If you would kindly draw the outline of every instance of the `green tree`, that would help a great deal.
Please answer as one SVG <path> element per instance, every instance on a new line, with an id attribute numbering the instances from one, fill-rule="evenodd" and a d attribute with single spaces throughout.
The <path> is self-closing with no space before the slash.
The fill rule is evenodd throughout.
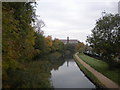
<path id="1" fill-rule="evenodd" d="M 52 37 L 50 36 L 48 36 L 44 38 L 45 43 L 45 47 L 44 52 L 45 54 L 49 54 L 51 52 L 52 48 Z"/>
<path id="2" fill-rule="evenodd" d="M 63 50 L 63 44 L 59 39 L 55 39 L 54 41 L 53 39 L 52 46 L 52 52 L 59 51 L 57 52 L 62 52 Z"/>
<path id="3" fill-rule="evenodd" d="M 76 51 L 76 44 L 72 43 L 69 43 L 64 46 L 65 48 L 65 53 L 69 55 L 71 55 L 75 53 Z"/>
<path id="4" fill-rule="evenodd" d="M 39 56 L 44 54 L 45 46 L 45 38 L 42 34 L 35 32 L 35 43 L 34 47 L 36 51 L 36 55 L 40 55 Z"/>
<path id="5" fill-rule="evenodd" d="M 79 53 L 83 53 L 85 48 L 85 47 L 84 43 L 80 42 L 76 44 L 76 51 L 81 52 Z"/>
<path id="6" fill-rule="evenodd" d="M 3 2 L 2 5 L 2 42 L 3 45 L 2 50 L 2 58 L 3 62 L 2 67 L 3 73 L 3 87 L 10 87 L 10 80 L 9 82 L 10 72 L 12 70 L 17 70 L 19 68 L 20 70 L 22 66 L 23 69 L 23 64 L 20 62 L 23 62 L 27 60 L 31 60 L 34 55 L 35 51 L 34 47 L 34 38 L 35 40 L 34 34 L 34 30 L 31 24 L 34 20 L 35 16 L 34 6 L 29 2 L 18 2 L 20 3 L 14 2 Z"/>
<path id="7" fill-rule="evenodd" d="M 96 22 L 96 26 L 95 27 L 92 31 L 91 37 L 90 35 L 87 39 L 87 41 L 93 49 L 94 51 L 95 52 L 102 55 L 110 65 L 111 67 L 112 65 L 112 63 L 116 56 L 117 57 L 120 53 L 120 47 L 119 49 L 120 45 L 120 16 L 118 15 L 107 14 L 107 15 L 101 18 Z"/>

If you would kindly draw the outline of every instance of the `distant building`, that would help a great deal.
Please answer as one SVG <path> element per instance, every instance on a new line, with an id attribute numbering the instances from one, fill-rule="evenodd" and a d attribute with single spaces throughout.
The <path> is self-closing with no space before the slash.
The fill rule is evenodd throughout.
<path id="1" fill-rule="evenodd" d="M 68 39 L 61 39 L 59 40 L 65 44 L 71 43 L 74 44 L 80 42 L 78 40 L 74 39 L 69 39 L 69 37 L 66 38 Z"/>
<path id="2" fill-rule="evenodd" d="M 120 0 L 118 3 L 118 13 L 120 16 Z"/>

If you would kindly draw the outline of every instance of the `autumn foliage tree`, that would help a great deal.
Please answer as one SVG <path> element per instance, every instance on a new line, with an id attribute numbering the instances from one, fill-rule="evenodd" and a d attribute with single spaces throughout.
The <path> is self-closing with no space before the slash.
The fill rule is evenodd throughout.
<path id="1" fill-rule="evenodd" d="M 9 75 L 8 71 L 15 70 L 19 68 L 23 67 L 22 62 L 24 62 L 32 59 L 33 55 L 34 57 L 35 50 L 33 46 L 35 44 L 34 41 L 35 37 L 34 36 L 34 30 L 32 26 L 31 25 L 32 22 L 34 22 L 35 13 L 33 7 L 34 9 L 34 6 L 30 4 L 33 4 L 29 2 L 19 2 L 21 3 L 13 2 L 3 2 L 2 5 L 2 42 L 3 46 L 2 49 L 3 69 L 3 86 L 10 87 L 8 83 L 9 83 Z"/>
<path id="2" fill-rule="evenodd" d="M 48 36 L 44 38 L 45 42 L 45 48 L 46 48 L 44 52 L 47 53 L 51 52 L 52 48 L 52 37 L 50 36 Z"/>
<path id="3" fill-rule="evenodd" d="M 52 43 L 52 52 L 58 51 L 62 52 L 63 50 L 64 45 L 63 44 L 59 39 L 54 39 Z"/>
<path id="4" fill-rule="evenodd" d="M 84 52 L 85 47 L 84 43 L 80 42 L 76 44 L 76 51 L 82 53 Z"/>

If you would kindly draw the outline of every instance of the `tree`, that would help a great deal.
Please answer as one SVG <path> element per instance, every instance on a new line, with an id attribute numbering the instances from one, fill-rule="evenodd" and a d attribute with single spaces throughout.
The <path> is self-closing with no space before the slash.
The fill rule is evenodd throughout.
<path id="1" fill-rule="evenodd" d="M 76 51 L 80 52 L 81 53 L 85 52 L 84 51 L 85 46 L 84 43 L 80 42 L 78 43 L 77 43 L 76 47 Z"/>
<path id="2" fill-rule="evenodd" d="M 63 44 L 59 39 L 55 39 L 54 41 L 53 39 L 52 46 L 52 52 L 58 51 L 61 52 L 63 51 Z"/>
<path id="3" fill-rule="evenodd" d="M 35 32 L 35 43 L 34 47 L 36 51 L 36 55 L 40 55 L 41 53 L 41 56 L 44 52 L 45 46 L 45 40 L 44 39 L 45 37 L 41 34 L 37 32 Z"/>
<path id="4" fill-rule="evenodd" d="M 64 46 L 65 48 L 65 53 L 70 54 L 68 55 L 72 54 L 71 55 L 75 53 L 76 51 L 76 44 L 74 43 L 69 43 Z"/>
<path id="5" fill-rule="evenodd" d="M 44 38 L 45 42 L 45 46 L 44 53 L 48 53 L 51 52 L 52 48 L 52 37 L 50 36 L 48 36 Z"/>
<path id="6" fill-rule="evenodd" d="M 102 18 L 101 18 L 96 22 L 96 26 L 95 27 L 92 31 L 92 32 L 91 36 L 87 37 L 87 41 L 96 53 L 101 54 L 103 58 L 107 60 L 106 61 L 110 64 L 111 67 L 113 61 L 115 58 L 116 57 L 119 55 L 120 55 L 120 16 L 116 14 L 117 15 L 108 14 L 106 15 Z"/>
<path id="7" fill-rule="evenodd" d="M 30 3 L 32 2 L 19 2 L 21 3 L 15 2 L 3 2 L 2 5 L 2 42 L 3 46 L 2 47 L 2 57 L 3 63 L 2 61 L 2 66 L 3 74 L 2 72 L 3 78 L 3 87 L 10 87 L 10 81 L 9 81 L 11 70 L 15 70 L 14 71 L 18 69 L 22 69 L 23 68 L 23 64 L 22 63 L 24 62 L 32 59 L 34 55 L 35 50 L 33 46 L 34 46 L 34 38 L 35 40 L 34 34 L 34 30 L 32 26 L 31 25 L 32 22 L 34 22 L 35 15 L 34 6 Z"/>
<path id="8" fill-rule="evenodd" d="M 37 32 L 41 34 L 43 34 L 43 31 L 40 29 L 42 28 L 46 25 L 45 24 L 43 20 L 38 20 L 37 18 L 35 27 Z"/>

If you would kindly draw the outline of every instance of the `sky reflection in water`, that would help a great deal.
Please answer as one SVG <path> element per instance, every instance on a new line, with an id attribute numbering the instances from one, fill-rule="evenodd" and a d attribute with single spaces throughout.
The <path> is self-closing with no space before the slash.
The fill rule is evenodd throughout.
<path id="1" fill-rule="evenodd" d="M 55 89 L 56 88 L 95 88 L 95 86 L 83 73 L 79 68 L 75 62 L 74 63 L 73 59 L 69 59 L 71 60 L 65 62 L 62 66 L 60 66 L 58 70 L 52 70 L 51 73 L 51 77 L 52 83 Z"/>

